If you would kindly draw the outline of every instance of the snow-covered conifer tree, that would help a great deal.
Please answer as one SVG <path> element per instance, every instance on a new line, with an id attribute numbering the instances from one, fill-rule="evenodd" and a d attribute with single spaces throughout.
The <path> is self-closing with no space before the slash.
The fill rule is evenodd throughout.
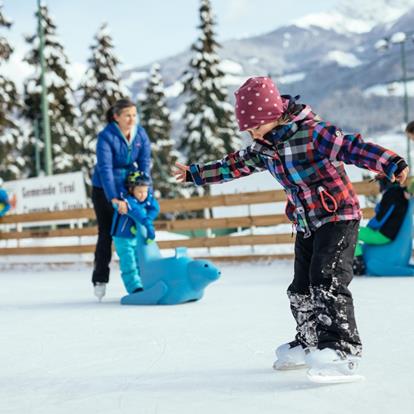
<path id="1" fill-rule="evenodd" d="M 163 198 L 173 198 L 179 194 L 179 187 L 171 175 L 171 167 L 177 159 L 179 154 L 174 148 L 174 142 L 171 138 L 171 128 L 170 113 L 166 105 L 166 98 L 159 64 L 154 64 L 151 69 L 148 84 L 143 94 L 139 98 L 138 106 L 141 117 L 141 124 L 146 130 L 151 140 L 152 156 L 153 161 L 152 176 L 155 190 L 157 195 Z"/>
<path id="2" fill-rule="evenodd" d="M 91 51 L 91 55 L 88 61 L 89 65 L 80 89 L 83 93 L 81 104 L 85 104 L 92 99 L 94 104 L 101 108 L 100 112 L 95 108 L 96 115 L 100 121 L 101 127 L 106 123 L 105 118 L 106 110 L 118 100 L 126 96 L 126 90 L 121 86 L 121 76 L 119 68 L 120 61 L 114 52 L 114 46 L 112 37 L 107 23 L 103 23 L 98 30 L 94 38 L 95 42 L 90 47 Z"/>
<path id="3" fill-rule="evenodd" d="M 9 79 L 0 73 L 0 171 L 0 177 L 5 180 L 10 180 L 18 178 L 23 174 L 24 160 L 21 156 L 20 152 L 22 148 L 22 135 L 21 131 L 16 123 L 16 117 L 19 110 L 19 97 L 14 82 Z M 0 37 L 0 67 L 8 61 L 13 50 L 5 37 Z M 3 5 L 0 1 L 0 28 L 10 28 L 12 22 L 7 19 L 3 13 Z"/>
<path id="4" fill-rule="evenodd" d="M 79 150 L 80 139 L 74 125 L 77 114 L 73 93 L 68 74 L 69 61 L 56 34 L 56 27 L 47 8 L 44 4 L 41 9 L 45 43 L 44 53 L 46 65 L 46 71 L 45 75 L 48 92 L 48 97 L 51 137 L 53 173 L 73 171 L 73 157 Z M 26 41 L 33 47 L 24 59 L 35 68 L 33 76 L 28 79 L 24 86 L 24 115 L 32 125 L 32 130 L 25 148 L 25 153 L 30 177 L 36 174 L 34 161 L 36 144 L 41 151 L 44 147 L 43 142 L 36 142 L 35 126 L 36 120 L 42 130 L 41 109 L 40 61 L 39 52 L 39 38 L 37 34 L 27 37 Z M 41 169 L 43 169 L 44 157 L 40 156 Z"/>
<path id="5" fill-rule="evenodd" d="M 96 138 L 99 131 L 103 128 L 106 123 L 105 115 L 107 110 L 117 100 L 127 95 L 126 91 L 122 88 L 120 80 L 121 76 L 118 67 L 120 62 L 114 53 L 114 48 L 113 41 L 106 22 L 99 29 L 94 38 L 94 42 L 91 46 L 91 55 L 88 61 L 89 65 L 80 86 L 80 116 L 78 124 L 81 137 L 81 151 L 75 155 L 74 164 L 85 173 L 86 183 L 90 183 L 90 179 L 92 171 L 96 158 Z"/>
<path id="6" fill-rule="evenodd" d="M 197 41 L 192 45 L 193 56 L 190 62 L 190 68 L 184 74 L 184 92 L 188 97 L 186 103 L 186 108 L 184 117 L 185 129 L 179 148 L 186 157 L 188 162 L 205 162 L 220 158 L 239 147 L 241 140 L 236 128 L 236 124 L 232 106 L 227 101 L 227 90 L 223 82 L 224 74 L 219 66 L 220 60 L 217 51 L 219 45 L 216 41 L 213 28 L 215 24 L 212 14 L 210 0 L 201 0 L 200 13 L 200 26 L 201 34 Z"/>

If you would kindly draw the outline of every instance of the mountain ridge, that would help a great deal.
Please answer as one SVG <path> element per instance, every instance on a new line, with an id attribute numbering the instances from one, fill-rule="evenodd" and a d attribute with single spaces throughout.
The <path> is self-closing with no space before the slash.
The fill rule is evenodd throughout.
<path id="1" fill-rule="evenodd" d="M 387 53 L 380 56 L 373 46 L 380 38 L 387 37 L 398 31 L 411 32 L 414 19 L 414 0 L 402 0 L 386 1 L 378 1 L 377 8 L 393 6 L 398 17 L 392 21 L 384 18 L 383 13 L 367 32 L 358 32 L 333 30 L 323 25 L 298 26 L 295 22 L 266 33 L 247 38 L 229 40 L 222 43 L 222 47 L 218 52 L 223 62 L 223 68 L 226 74 L 225 82 L 229 89 L 231 99 L 233 90 L 249 76 L 262 75 L 269 75 L 273 77 L 282 93 L 300 94 L 304 102 L 311 104 L 323 117 L 347 129 L 373 132 L 394 130 L 400 127 L 402 120 L 402 98 L 398 96 L 384 96 L 373 93 L 375 85 L 386 85 L 401 79 L 401 66 L 398 45 L 394 45 Z M 168 104 L 175 118 L 179 120 L 184 98 L 179 95 L 181 75 L 191 58 L 190 49 L 160 60 L 161 70 L 166 87 L 169 92 Z M 151 64 L 127 70 L 123 74 L 123 78 L 134 98 L 143 90 L 146 74 Z M 369 9 L 370 15 L 374 15 L 375 6 L 370 8 L 368 2 L 359 2 L 361 9 L 352 9 L 353 0 L 347 0 L 341 4 L 344 18 L 354 11 L 357 16 Z M 414 47 L 411 41 L 407 43 L 407 60 L 410 72 L 409 77 L 414 75 Z M 172 132 L 177 138 L 179 126 Z M 414 108 L 412 97 L 409 104 Z"/>

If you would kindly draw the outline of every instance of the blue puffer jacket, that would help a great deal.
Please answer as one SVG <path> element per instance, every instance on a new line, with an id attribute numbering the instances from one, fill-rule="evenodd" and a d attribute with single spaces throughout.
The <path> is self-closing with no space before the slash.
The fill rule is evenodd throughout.
<path id="1" fill-rule="evenodd" d="M 151 155 L 150 142 L 144 127 L 138 126 L 130 142 L 123 135 L 116 122 L 111 122 L 98 134 L 96 154 L 97 154 L 97 161 L 92 178 L 92 184 L 96 187 L 103 188 L 107 199 L 120 198 L 128 171 L 132 169 L 135 162 L 138 168 L 150 175 L 150 161 Z"/>
<path id="2" fill-rule="evenodd" d="M 4 216 L 8 211 L 10 209 L 10 205 L 8 195 L 6 191 L 4 189 L 0 188 L 0 217 Z"/>
<path id="3" fill-rule="evenodd" d="M 141 202 L 131 195 L 129 193 L 124 199 L 128 206 L 128 210 L 127 214 L 122 215 L 118 213 L 116 209 L 114 215 L 112 224 L 111 235 L 117 237 L 130 238 L 134 238 L 136 233 L 135 223 L 139 223 L 145 226 L 148 232 L 154 232 L 153 226 L 153 222 L 158 215 L 160 209 L 158 203 L 150 191 L 145 201 Z"/>

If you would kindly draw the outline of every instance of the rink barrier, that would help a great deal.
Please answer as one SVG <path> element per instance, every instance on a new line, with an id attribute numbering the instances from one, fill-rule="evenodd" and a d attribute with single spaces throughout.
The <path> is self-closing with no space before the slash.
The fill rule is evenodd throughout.
<path id="1" fill-rule="evenodd" d="M 0 241 L 4 241 L 8 246 L 13 241 L 16 246 L 0 247 L 0 255 L 44 255 L 93 253 L 95 249 L 95 244 L 82 244 L 82 237 L 97 235 L 97 228 L 95 224 L 95 214 L 92 208 L 60 211 L 40 212 L 16 215 L 7 215 L 0 219 Z M 159 200 L 162 213 L 178 213 L 203 210 L 215 207 L 246 206 L 269 203 L 286 202 L 286 196 L 283 190 L 262 191 L 167 200 Z M 155 225 L 156 229 L 172 232 L 217 229 L 226 229 L 262 227 L 289 223 L 284 213 L 270 215 L 249 215 L 241 217 L 201 218 L 165 220 L 156 220 Z M 161 249 L 172 249 L 182 246 L 190 248 L 203 248 L 289 244 L 293 244 L 295 239 L 291 233 L 276 234 L 195 237 L 182 240 L 162 240 L 157 242 Z M 277 254 L 257 254 L 233 255 L 214 256 L 214 260 L 234 261 L 249 260 L 264 260 L 293 257 L 293 254 Z M 20 242 L 25 239 L 44 240 L 62 237 L 75 237 L 70 245 L 22 246 Z M 378 188 L 377 184 L 364 181 L 352 184 L 359 195 L 372 196 L 378 194 Z M 373 217 L 374 212 L 372 208 L 366 208 L 362 210 L 365 218 Z M 70 228 L 55 228 L 61 223 L 70 224 Z"/>

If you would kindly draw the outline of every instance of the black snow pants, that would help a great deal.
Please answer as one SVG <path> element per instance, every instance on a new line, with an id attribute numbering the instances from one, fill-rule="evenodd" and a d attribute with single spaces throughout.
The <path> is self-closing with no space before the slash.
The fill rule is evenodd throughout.
<path id="1" fill-rule="evenodd" d="M 330 348 L 337 350 L 342 354 L 361 355 L 362 347 L 354 315 L 354 307 L 351 293 L 348 288 L 353 276 L 352 265 L 359 224 L 357 220 L 327 223 L 311 233 L 310 237 L 305 238 L 303 233 L 298 232 L 296 237 L 295 248 L 294 279 L 288 289 L 288 295 L 292 312 L 297 324 L 296 340 L 305 347 Z"/>
<path id="2" fill-rule="evenodd" d="M 97 220 L 98 230 L 98 237 L 95 251 L 94 266 L 92 277 L 92 282 L 95 286 L 96 283 L 108 283 L 110 270 L 109 266 L 112 254 L 112 244 L 111 229 L 114 210 L 111 203 L 107 200 L 103 188 L 93 187 L 92 192 L 92 200 Z"/>

